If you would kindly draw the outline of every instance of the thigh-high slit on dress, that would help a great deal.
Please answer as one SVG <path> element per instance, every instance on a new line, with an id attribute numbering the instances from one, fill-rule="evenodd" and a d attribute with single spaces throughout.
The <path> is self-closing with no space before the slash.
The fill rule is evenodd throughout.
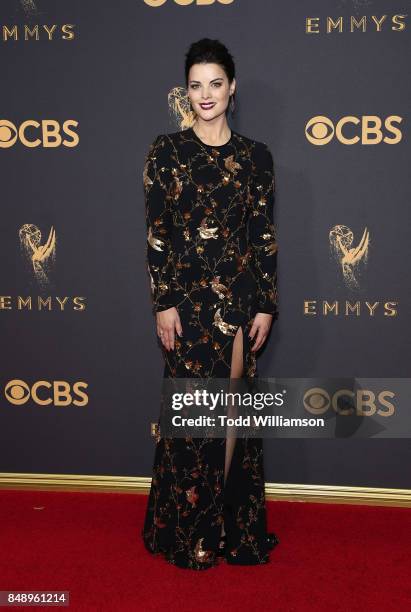
<path id="1" fill-rule="evenodd" d="M 175 335 L 175 349 L 168 351 L 160 344 L 164 359 L 164 378 L 225 378 L 258 376 L 256 357 L 249 334 L 255 315 L 260 312 L 272 314 L 274 323 L 278 315 L 277 298 L 277 241 L 273 218 L 274 198 L 274 171 L 272 154 L 265 143 L 252 140 L 232 130 L 230 140 L 219 147 L 206 144 L 191 129 L 157 136 L 146 155 L 143 175 L 147 232 L 147 264 L 151 287 L 154 313 L 176 307 L 183 331 L 182 336 Z M 264 485 L 263 447 L 261 438 L 236 438 L 228 451 L 226 438 L 163 438 L 160 431 L 156 443 L 151 485 L 142 534 L 145 546 L 150 553 L 162 553 L 167 561 L 180 567 L 201 570 L 217 565 L 222 528 L 226 536 L 225 559 L 228 564 L 249 565 L 263 564 L 269 562 L 269 551 L 278 540 L 274 533 L 268 539 Z"/>

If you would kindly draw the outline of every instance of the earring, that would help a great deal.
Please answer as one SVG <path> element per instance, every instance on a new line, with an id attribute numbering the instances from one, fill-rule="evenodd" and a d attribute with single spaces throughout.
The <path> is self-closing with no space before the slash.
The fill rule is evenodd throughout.
<path id="1" fill-rule="evenodd" d="M 194 121 L 197 115 L 197 114 L 194 110 L 190 99 L 188 99 L 189 107 L 189 114 L 191 114 L 191 124 Z"/>
<path id="2" fill-rule="evenodd" d="M 235 107 L 234 95 L 232 94 L 231 93 L 229 106 L 231 113 L 234 113 Z"/>

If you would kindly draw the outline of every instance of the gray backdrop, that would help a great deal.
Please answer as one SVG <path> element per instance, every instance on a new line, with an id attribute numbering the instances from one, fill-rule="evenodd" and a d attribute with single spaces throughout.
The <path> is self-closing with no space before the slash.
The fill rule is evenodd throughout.
<path id="1" fill-rule="evenodd" d="M 167 95 L 184 84 L 184 55 L 190 43 L 204 36 L 221 39 L 235 56 L 237 71 L 237 110 L 233 129 L 268 144 L 273 152 L 276 175 L 276 218 L 279 239 L 278 280 L 280 317 L 259 360 L 260 376 L 305 377 L 408 377 L 411 348 L 408 317 L 410 302 L 410 197 L 408 108 L 410 104 L 408 3 L 395 1 L 304 1 L 238 0 L 209 3 L 168 0 L 156 8 L 141 0 L 98 1 L 94 0 L 2 0 L 0 6 L 3 83 L 1 100 L 0 155 L 2 172 L 1 275 L 0 321 L 1 336 L 0 471 L 5 472 L 150 476 L 155 451 L 149 423 L 157 421 L 163 362 L 157 343 L 145 262 L 146 235 L 142 183 L 143 158 L 155 135 L 180 129 Z M 411 488 L 409 439 L 278 440 L 265 440 L 266 481 L 279 482 Z M 365 228 L 369 235 L 368 249 L 354 270 L 359 286 L 350 286 L 339 264 L 332 259 L 329 233 L 337 225 L 353 230 L 353 248 L 359 244 Z M 336 133 L 326 145 L 313 144 L 329 127 L 320 122 L 309 139 L 304 131 L 308 120 L 324 115 L 334 127 L 346 116 L 360 121 L 343 126 L 343 136 L 360 140 L 346 145 Z M 400 141 L 367 144 L 367 115 L 381 119 L 383 139 L 396 137 L 384 121 L 397 115 Z M 53 121 L 62 135 L 65 121 L 73 121 L 66 143 L 48 147 L 47 124 L 13 133 L 26 121 Z M 344 305 L 346 300 L 360 303 L 359 314 L 322 314 L 323 300 Z M 24 38 L 24 25 L 38 26 L 38 40 Z M 327 32 L 327 18 L 342 18 L 342 29 Z M 363 28 L 350 31 L 350 18 L 364 18 Z M 304 314 L 305 301 L 314 301 L 316 314 Z M 365 302 L 379 302 L 374 317 L 368 314 Z M 395 316 L 387 316 L 386 302 L 395 302 Z M 39 308 L 38 297 L 51 298 L 46 307 Z M 22 307 L 19 298 L 31 298 L 31 307 Z M 27 140 L 39 139 L 39 146 L 27 146 Z M 41 252 L 50 237 L 50 252 Z"/>

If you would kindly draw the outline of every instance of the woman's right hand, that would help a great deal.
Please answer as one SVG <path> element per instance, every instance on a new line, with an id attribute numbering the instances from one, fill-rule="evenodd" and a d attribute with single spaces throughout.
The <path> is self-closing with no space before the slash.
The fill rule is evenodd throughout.
<path id="1" fill-rule="evenodd" d="M 175 332 L 176 331 L 180 337 L 182 334 L 182 328 L 180 318 L 176 307 L 172 307 L 156 313 L 157 327 L 157 332 L 166 350 L 174 350 Z"/>

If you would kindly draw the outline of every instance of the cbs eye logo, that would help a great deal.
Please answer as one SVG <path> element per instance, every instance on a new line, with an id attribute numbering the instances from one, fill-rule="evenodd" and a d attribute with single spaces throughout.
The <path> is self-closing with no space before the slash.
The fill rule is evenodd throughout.
<path id="1" fill-rule="evenodd" d="M 374 145 L 383 142 L 387 144 L 396 144 L 400 142 L 402 138 L 402 132 L 396 127 L 393 124 L 402 122 L 403 118 L 399 116 L 394 115 L 387 117 L 384 121 L 377 116 L 370 115 L 359 118 L 354 116 L 346 116 L 342 118 L 334 125 L 332 121 L 326 116 L 315 116 L 308 121 L 305 127 L 305 134 L 307 139 L 311 144 L 319 146 L 328 144 L 334 137 L 343 144 L 348 145 L 360 143 L 364 145 Z M 394 135 L 388 137 L 386 133 Z"/>
<path id="2" fill-rule="evenodd" d="M 375 414 L 386 417 L 393 415 L 395 411 L 395 405 L 386 399 L 388 398 L 393 399 L 395 395 L 392 391 L 384 390 L 377 394 L 370 390 L 364 389 L 360 389 L 354 392 L 349 389 L 341 389 L 335 392 L 332 396 L 323 388 L 311 388 L 306 391 L 303 398 L 304 409 L 311 414 L 318 416 L 327 412 L 330 408 L 340 416 L 349 416 L 354 414 L 357 416 L 371 416 Z"/>
<path id="3" fill-rule="evenodd" d="M 79 136 L 70 127 L 78 127 L 78 122 L 74 120 L 67 120 L 61 126 L 56 120 L 42 120 L 40 123 L 35 120 L 25 120 L 18 128 L 11 122 L 5 119 L 0 119 L 0 148 L 11 148 L 18 140 L 25 146 L 31 148 L 42 146 L 45 148 L 55 148 L 60 146 L 71 147 L 77 146 L 79 142 Z M 67 139 L 62 137 L 62 132 L 70 137 Z"/>
<path id="4" fill-rule="evenodd" d="M 182 6 L 186 6 L 194 4 L 199 6 L 201 5 L 205 6 L 207 5 L 211 5 L 216 3 L 226 5 L 232 4 L 235 0 L 170 0 L 176 4 Z M 144 0 L 145 4 L 151 7 L 160 7 L 164 5 L 168 0 Z"/>
<path id="5" fill-rule="evenodd" d="M 43 406 L 49 405 L 60 406 L 67 406 L 71 405 L 80 406 L 84 406 L 88 404 L 88 396 L 82 389 L 86 389 L 89 385 L 84 382 L 77 382 L 72 385 L 66 381 L 37 381 L 31 387 L 24 381 L 19 379 L 15 379 L 8 382 L 5 388 L 5 396 L 9 403 L 18 406 L 26 404 L 31 399 L 35 404 Z"/>

